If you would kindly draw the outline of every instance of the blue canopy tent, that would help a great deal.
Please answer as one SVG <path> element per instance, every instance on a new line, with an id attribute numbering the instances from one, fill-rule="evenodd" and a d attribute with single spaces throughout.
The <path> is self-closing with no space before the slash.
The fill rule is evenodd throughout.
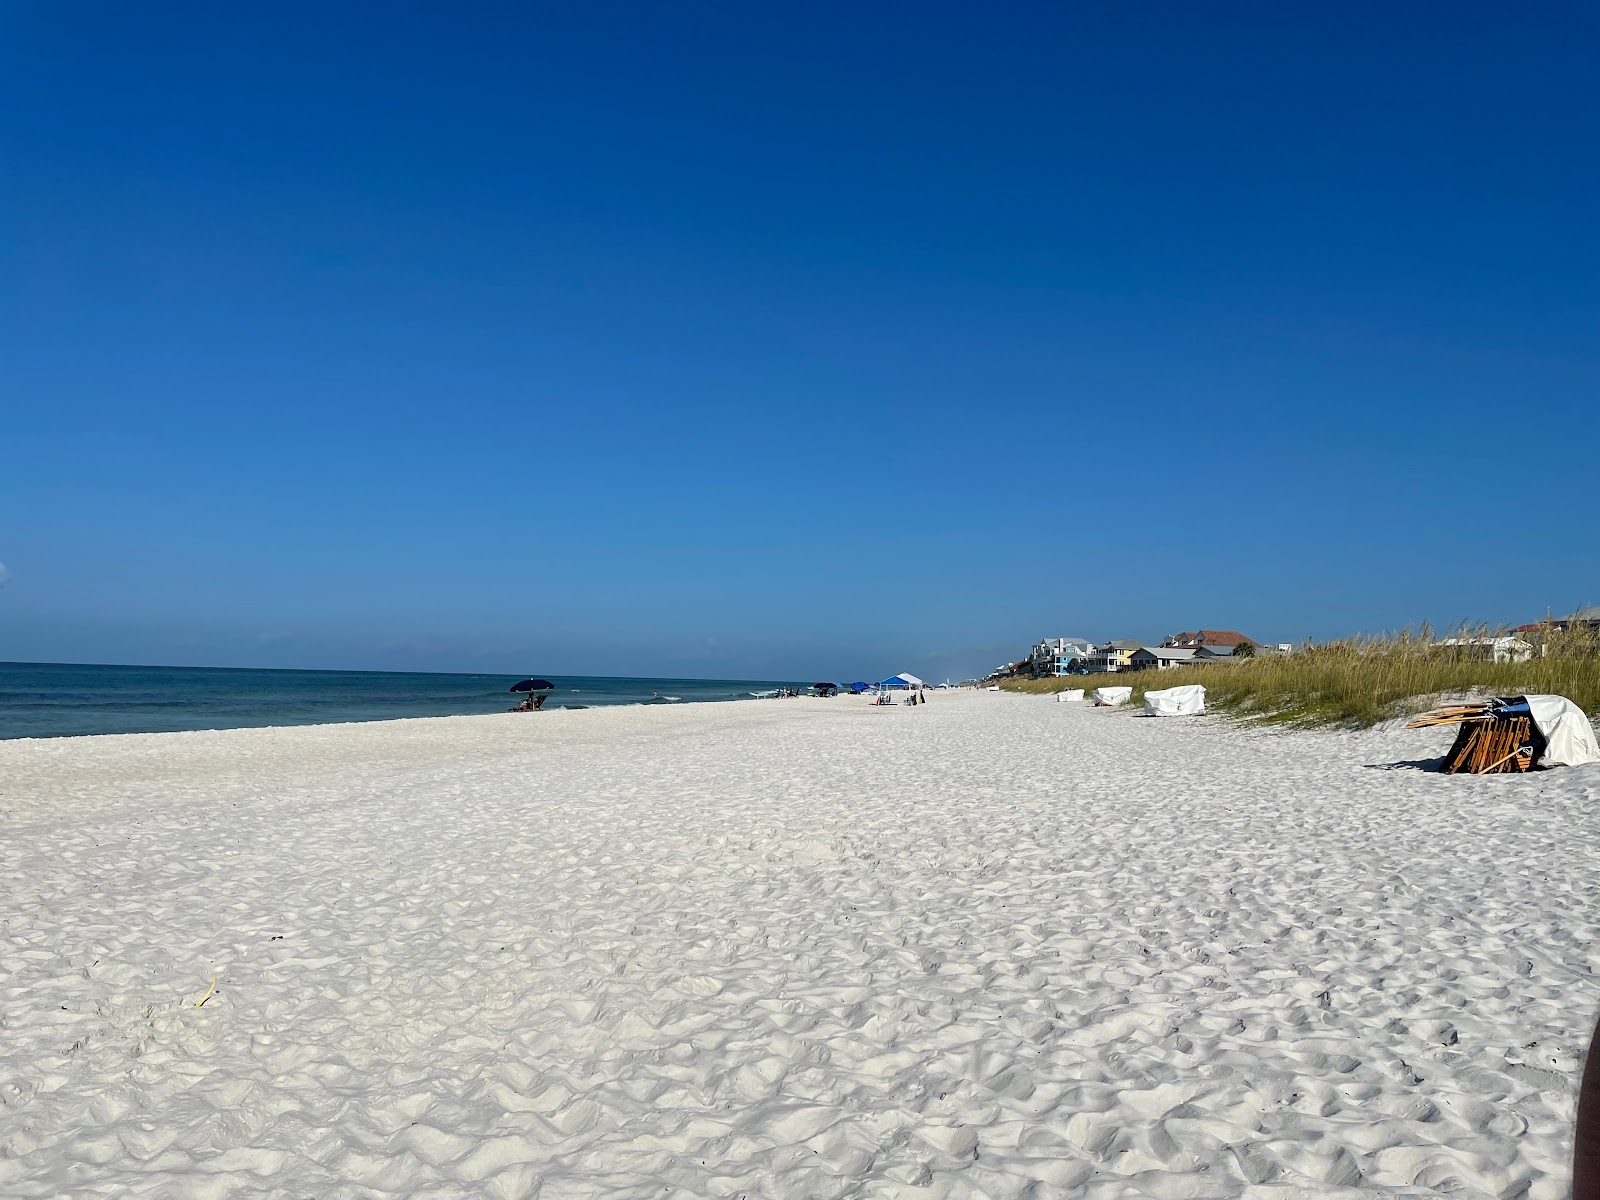
<path id="1" fill-rule="evenodd" d="M 882 681 L 877 685 L 881 688 L 895 688 L 906 689 L 924 686 L 924 681 L 914 676 L 902 673 Z"/>

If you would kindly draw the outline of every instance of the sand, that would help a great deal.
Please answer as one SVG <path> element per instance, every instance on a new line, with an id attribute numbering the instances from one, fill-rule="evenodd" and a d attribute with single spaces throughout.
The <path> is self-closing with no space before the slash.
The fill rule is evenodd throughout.
<path id="1" fill-rule="evenodd" d="M 1430 774 L 1409 764 L 1441 753 L 1453 730 L 1274 734 L 984 692 L 880 711 L 849 698 L 558 712 L 336 726 L 0 743 L 0 1193 L 8 1197 L 1041 1197 L 1564 1196 L 1577 1072 L 1597 1007 L 1600 767 L 1473 779 Z"/>

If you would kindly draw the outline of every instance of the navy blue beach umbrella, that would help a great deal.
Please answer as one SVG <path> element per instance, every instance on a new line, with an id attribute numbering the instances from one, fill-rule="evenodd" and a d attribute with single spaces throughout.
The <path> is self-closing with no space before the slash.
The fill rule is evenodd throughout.
<path id="1" fill-rule="evenodd" d="M 555 685 L 547 680 L 537 679 L 525 679 L 510 686 L 509 691 L 514 693 L 519 692 L 554 691 Z"/>

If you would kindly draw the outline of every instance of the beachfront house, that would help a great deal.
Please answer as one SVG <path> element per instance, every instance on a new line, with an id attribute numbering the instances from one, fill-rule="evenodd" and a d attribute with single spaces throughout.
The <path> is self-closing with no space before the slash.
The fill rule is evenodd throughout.
<path id="1" fill-rule="evenodd" d="M 1087 639 L 1065 637 L 1044 639 L 1034 645 L 1030 654 L 1030 671 L 1034 678 L 1063 676 L 1073 673 L 1074 664 L 1081 664 L 1091 654 L 1092 644 Z M 1080 673 L 1083 666 L 1079 666 Z"/>
<path id="2" fill-rule="evenodd" d="M 1574 613 L 1563 619 L 1561 623 L 1564 628 L 1587 627 L 1591 629 L 1600 629 L 1600 606 L 1590 606 Z"/>
<path id="3" fill-rule="evenodd" d="M 1235 655 L 1236 647 L 1203 645 L 1196 648 L 1193 660 L 1196 663 L 1225 661 L 1230 662 L 1244 662 L 1247 656 Z"/>
<path id="4" fill-rule="evenodd" d="M 1549 655 L 1554 635 L 1572 633 L 1579 636 L 1600 637 L 1600 606 L 1589 606 L 1564 617 L 1547 617 L 1540 621 L 1512 628 L 1508 633 L 1530 644 L 1533 653 L 1543 657 Z"/>
<path id="5" fill-rule="evenodd" d="M 1145 647 L 1145 642 L 1123 639 L 1108 642 L 1094 648 L 1088 659 L 1088 665 L 1091 672 L 1115 672 L 1129 669 L 1132 655 Z"/>
<path id="6" fill-rule="evenodd" d="M 1002 663 L 986 676 L 986 680 L 995 680 L 1014 677 L 1028 673 L 1031 660 L 1025 659 L 1017 662 Z"/>
<path id="7" fill-rule="evenodd" d="M 1151 647 L 1145 646 L 1134 652 L 1130 657 L 1130 668 L 1136 670 L 1151 669 L 1166 670 L 1192 664 L 1196 659 L 1197 649 L 1193 647 Z"/>
<path id="8" fill-rule="evenodd" d="M 1241 643 L 1248 643 L 1254 647 L 1260 648 L 1262 644 L 1236 631 L 1230 630 L 1203 630 L 1178 633 L 1170 636 L 1160 644 L 1164 647 L 1186 648 L 1199 649 L 1203 648 L 1224 649 L 1231 654 Z"/>
<path id="9" fill-rule="evenodd" d="M 1600 606 L 1589 606 L 1562 618 L 1548 617 L 1541 621 L 1516 627 L 1510 631 L 1514 634 L 1531 635 L 1543 635 L 1553 632 L 1563 632 L 1571 629 L 1600 631 Z"/>

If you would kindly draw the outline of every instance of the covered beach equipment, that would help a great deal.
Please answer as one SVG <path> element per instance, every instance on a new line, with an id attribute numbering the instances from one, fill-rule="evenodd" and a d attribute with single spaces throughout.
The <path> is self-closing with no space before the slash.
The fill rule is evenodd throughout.
<path id="1" fill-rule="evenodd" d="M 1577 766 L 1600 761 L 1600 745 L 1588 717 L 1578 705 L 1566 697 L 1551 695 L 1527 695 L 1522 698 L 1529 706 L 1532 719 L 1544 740 L 1545 746 L 1536 766 Z"/>
<path id="2" fill-rule="evenodd" d="M 1080 702 L 1084 700 L 1085 690 L 1081 688 L 1074 689 L 1064 689 L 1056 694 L 1056 701 L 1059 703 L 1065 703 Z"/>
<path id="3" fill-rule="evenodd" d="M 1127 703 L 1131 697 L 1132 686 L 1108 686 L 1094 689 L 1091 698 L 1094 706 L 1117 706 Z"/>
<path id="4" fill-rule="evenodd" d="M 1574 766 L 1600 762 L 1600 746 L 1584 710 L 1564 696 L 1534 694 L 1443 705 L 1407 723 L 1409 728 L 1454 724 L 1461 728 L 1441 768 L 1445 773 L 1500 773 L 1524 771 L 1537 767 Z"/>
<path id="5" fill-rule="evenodd" d="M 1146 691 L 1144 698 L 1144 713 L 1149 716 L 1174 716 L 1203 714 L 1205 710 L 1205 688 L 1201 685 L 1182 685 L 1162 690 Z"/>

